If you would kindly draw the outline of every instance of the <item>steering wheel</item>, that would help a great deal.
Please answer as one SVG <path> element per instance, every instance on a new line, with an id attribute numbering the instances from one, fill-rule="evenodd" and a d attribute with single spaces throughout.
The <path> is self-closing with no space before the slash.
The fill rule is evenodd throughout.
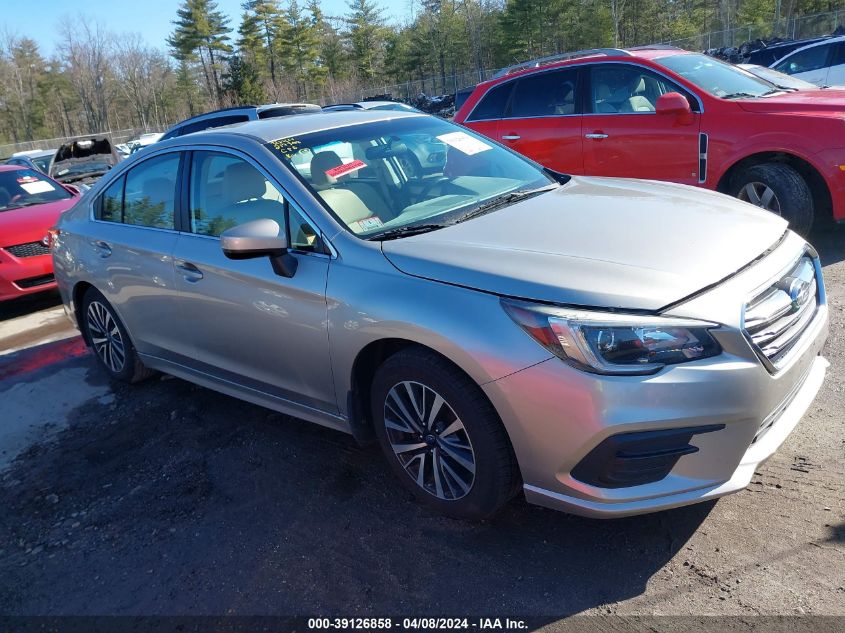
<path id="1" fill-rule="evenodd" d="M 450 179 L 446 176 L 441 176 L 436 178 L 429 181 L 423 188 L 420 193 L 420 197 L 423 198 L 427 195 L 434 186 L 450 181 Z"/>

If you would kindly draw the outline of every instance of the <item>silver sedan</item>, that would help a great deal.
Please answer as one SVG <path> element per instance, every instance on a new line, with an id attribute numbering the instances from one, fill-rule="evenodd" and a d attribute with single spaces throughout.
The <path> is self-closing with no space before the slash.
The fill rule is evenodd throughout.
<path id="1" fill-rule="evenodd" d="M 424 503 L 447 515 L 476 519 L 490 516 L 521 490 L 530 502 L 590 516 L 613 517 L 655 511 L 713 498 L 745 488 L 758 465 L 774 453 L 799 421 L 824 380 L 827 363 L 819 354 L 827 333 L 827 309 L 818 256 L 781 218 L 718 193 L 668 183 L 577 177 L 555 174 L 479 135 L 440 119 L 409 112 L 328 112 L 247 123 L 166 140 L 115 167 L 60 221 L 54 243 L 55 271 L 66 309 L 112 378 L 136 382 L 157 370 L 379 444 L 401 483 Z M 408 171 L 406 138 L 427 138 L 448 154 L 437 174 Z"/>

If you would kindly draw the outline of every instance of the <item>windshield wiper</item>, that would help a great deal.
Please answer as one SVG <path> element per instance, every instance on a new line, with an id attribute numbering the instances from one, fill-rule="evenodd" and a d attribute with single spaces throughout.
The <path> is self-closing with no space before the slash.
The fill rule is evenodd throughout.
<path id="1" fill-rule="evenodd" d="M 456 224 L 480 216 L 500 207 L 509 205 L 517 201 L 548 191 L 558 188 L 561 185 L 553 184 L 534 189 L 514 191 L 497 196 L 483 203 L 472 210 L 452 221 L 451 224 Z"/>
<path id="2" fill-rule="evenodd" d="M 41 201 L 27 201 L 19 203 L 7 205 L 4 210 L 8 210 L 38 205 L 44 203 Z"/>
<path id="3" fill-rule="evenodd" d="M 744 92 L 736 92 L 721 96 L 721 98 L 726 99 L 749 98 L 755 98 L 758 96 L 750 93 Z"/>
<path id="4" fill-rule="evenodd" d="M 428 232 L 446 227 L 449 224 L 443 224 L 430 223 L 426 224 L 422 224 L 398 227 L 375 235 L 366 239 L 370 240 L 375 240 L 382 241 L 395 239 Z"/>

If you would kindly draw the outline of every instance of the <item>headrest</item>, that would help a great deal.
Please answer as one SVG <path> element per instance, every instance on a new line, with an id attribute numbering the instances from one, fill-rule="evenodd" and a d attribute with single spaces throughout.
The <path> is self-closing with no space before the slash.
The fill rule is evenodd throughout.
<path id="1" fill-rule="evenodd" d="M 325 172 L 344 163 L 334 151 L 323 151 L 314 155 L 310 164 L 311 178 L 312 184 L 316 187 L 324 187 L 333 185 L 337 182 L 337 178 L 327 175 Z"/>
<path id="2" fill-rule="evenodd" d="M 267 190 L 265 177 L 256 169 L 247 163 L 239 161 L 226 167 L 223 180 L 224 186 L 224 194 L 231 202 L 236 202 L 263 197 Z"/>

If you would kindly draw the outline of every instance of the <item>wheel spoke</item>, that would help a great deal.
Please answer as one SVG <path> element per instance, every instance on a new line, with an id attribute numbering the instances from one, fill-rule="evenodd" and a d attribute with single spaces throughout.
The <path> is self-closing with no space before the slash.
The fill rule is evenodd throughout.
<path id="1" fill-rule="evenodd" d="M 395 390 L 391 390 L 388 397 L 398 406 L 398 410 L 391 406 L 394 411 L 402 420 L 404 422 L 412 427 L 416 432 L 421 432 L 422 430 L 416 420 L 408 411 L 401 398 Z"/>
<path id="2" fill-rule="evenodd" d="M 772 201 L 775 196 L 774 192 L 770 187 L 766 187 L 760 200 L 762 207 L 770 210 Z"/>
<path id="3" fill-rule="evenodd" d="M 438 453 L 438 449 L 436 448 L 432 451 L 433 465 L 433 471 L 436 493 L 438 497 L 442 498 L 444 497 L 441 479 L 440 465 L 441 461 Z"/>
<path id="4" fill-rule="evenodd" d="M 746 195 L 749 202 L 755 205 L 760 206 L 761 200 L 756 188 L 756 183 L 748 183 L 744 189 Z"/>
<path id="5" fill-rule="evenodd" d="M 439 394 L 435 394 L 435 397 L 433 402 L 427 419 L 426 426 L 429 429 L 433 428 L 433 425 L 438 414 L 442 408 L 444 402 L 442 398 Z"/>
<path id="6" fill-rule="evenodd" d="M 444 442 L 440 444 L 440 448 L 452 459 L 467 470 L 473 473 L 475 472 L 475 467 L 474 462 L 469 460 L 461 455 L 456 450 L 447 443 Z"/>
<path id="7" fill-rule="evenodd" d="M 455 433 L 464 429 L 462 422 L 458 419 L 455 420 L 439 434 L 441 438 L 444 438 Z"/>
<path id="8" fill-rule="evenodd" d="M 423 442 L 418 443 L 400 444 L 394 444 L 393 449 L 396 454 L 400 454 L 415 450 L 418 450 L 427 447 L 427 444 Z"/>
<path id="9" fill-rule="evenodd" d="M 424 420 L 425 401 L 425 392 L 421 389 L 419 399 L 414 393 L 412 383 L 408 382 L 404 382 L 403 384 L 411 404 L 417 414 L 416 419 L 421 421 Z"/>
<path id="10" fill-rule="evenodd" d="M 469 490 L 470 485 L 466 482 L 451 468 L 446 460 L 441 460 L 442 469 L 450 476 L 447 478 L 447 482 L 451 490 L 452 486 L 449 482 L 450 477 L 460 488 L 460 495 L 454 495 L 457 496 L 464 496 Z"/>

